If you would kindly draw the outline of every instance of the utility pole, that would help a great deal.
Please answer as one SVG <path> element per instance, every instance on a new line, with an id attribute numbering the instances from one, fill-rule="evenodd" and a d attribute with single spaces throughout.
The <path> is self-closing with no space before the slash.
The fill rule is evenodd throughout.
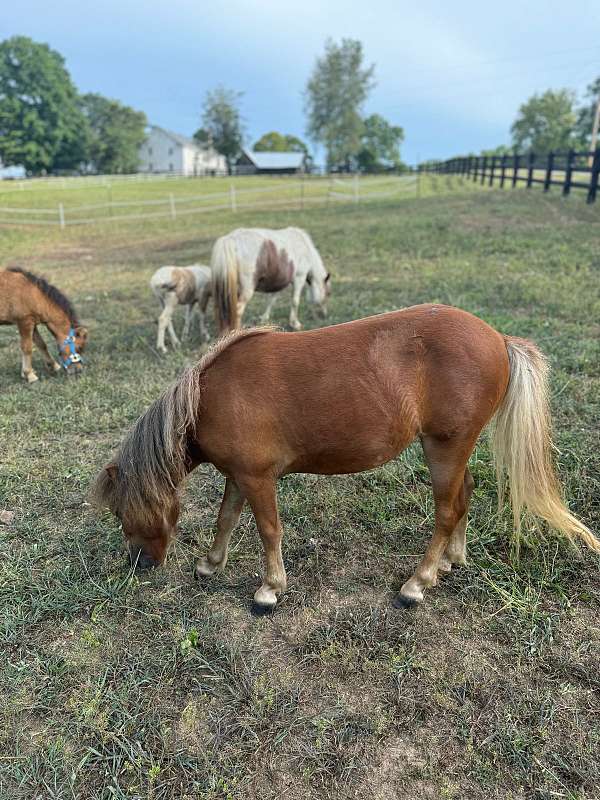
<path id="1" fill-rule="evenodd" d="M 600 125 L 600 95 L 599 95 L 596 107 L 592 131 L 591 142 L 591 150 L 593 154 L 598 146 L 598 133 Z M 592 166 L 593 156 L 594 155 L 590 156 L 590 161 L 589 166 Z"/>

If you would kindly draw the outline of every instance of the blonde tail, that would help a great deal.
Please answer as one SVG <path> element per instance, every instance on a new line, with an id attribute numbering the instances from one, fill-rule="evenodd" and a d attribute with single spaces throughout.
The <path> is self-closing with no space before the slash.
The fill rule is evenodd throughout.
<path id="1" fill-rule="evenodd" d="M 600 552 L 600 542 L 587 527 L 568 511 L 561 497 L 561 489 L 554 467 L 552 457 L 551 423 L 548 396 L 548 377 L 549 367 L 546 359 L 534 344 L 526 340 L 506 336 L 506 343 L 510 365 L 510 378 L 507 392 L 495 417 L 492 444 L 496 461 L 499 501 L 503 504 L 505 479 L 508 475 L 516 536 L 520 533 L 523 508 L 547 521 L 550 526 L 572 539 L 579 537 L 594 551 Z"/>
<path id="2" fill-rule="evenodd" d="M 236 252 L 228 237 L 221 237 L 216 242 L 213 248 L 211 259 L 213 301 L 215 309 L 218 332 L 222 334 L 239 327 L 238 310 L 238 269 Z"/>

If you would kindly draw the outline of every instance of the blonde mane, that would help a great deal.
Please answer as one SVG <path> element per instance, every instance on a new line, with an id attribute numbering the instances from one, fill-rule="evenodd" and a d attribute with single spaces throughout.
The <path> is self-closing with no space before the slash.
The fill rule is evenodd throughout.
<path id="1" fill-rule="evenodd" d="M 138 419 L 124 439 L 111 464 L 99 474 L 91 490 L 91 498 L 97 506 L 106 507 L 121 518 L 125 515 L 150 522 L 159 509 L 163 508 L 176 491 L 188 472 L 187 437 L 197 427 L 202 388 L 201 376 L 223 352 L 240 340 L 276 330 L 272 325 L 247 329 L 237 329 L 217 341 L 196 365 L 187 368 L 172 385 L 165 390 Z"/>

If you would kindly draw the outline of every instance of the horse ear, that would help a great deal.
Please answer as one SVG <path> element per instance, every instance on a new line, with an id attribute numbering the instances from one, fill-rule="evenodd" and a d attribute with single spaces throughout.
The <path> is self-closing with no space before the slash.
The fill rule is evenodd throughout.
<path id="1" fill-rule="evenodd" d="M 88 329 L 82 325 L 78 325 L 75 329 L 75 334 L 79 342 L 79 348 L 83 350 L 83 348 L 87 342 L 88 336 Z"/>
<path id="2" fill-rule="evenodd" d="M 109 463 L 104 469 L 108 478 L 113 485 L 115 483 L 118 475 L 118 468 L 117 464 L 113 463 Z"/>

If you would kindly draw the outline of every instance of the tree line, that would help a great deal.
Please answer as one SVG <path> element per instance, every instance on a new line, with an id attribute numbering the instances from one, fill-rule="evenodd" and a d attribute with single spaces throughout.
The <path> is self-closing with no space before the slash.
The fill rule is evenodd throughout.
<path id="1" fill-rule="evenodd" d="M 96 93 L 79 94 L 61 55 L 50 47 L 23 36 L 15 36 L 0 43 L 0 160 L 5 166 L 21 165 L 31 174 L 78 172 L 119 173 L 135 172 L 138 167 L 138 151 L 145 138 L 148 121 L 144 113 Z M 357 40 L 345 39 L 339 44 L 327 41 L 324 56 L 317 60 L 304 94 L 308 134 L 313 143 L 324 145 L 328 169 L 361 169 L 369 172 L 402 168 L 399 145 L 404 137 L 403 128 L 390 123 L 379 114 L 363 115 L 363 106 L 374 84 L 374 65 L 365 66 L 362 45 Z M 202 125 L 193 136 L 199 144 L 213 147 L 226 158 L 230 170 L 238 157 L 247 138 L 241 108 L 243 93 L 219 86 L 205 94 L 201 115 Z M 258 151 L 290 151 L 303 152 L 310 167 L 311 155 L 305 142 L 293 135 L 270 131 L 259 138 L 252 147 Z"/>
<path id="2" fill-rule="evenodd" d="M 566 151 L 570 149 L 581 151 L 588 151 L 592 145 L 591 141 L 592 129 L 597 106 L 600 99 L 600 76 L 588 86 L 581 103 L 574 91 L 566 88 L 556 90 L 550 89 L 540 94 L 535 94 L 520 106 L 516 118 L 511 127 L 512 145 L 502 145 L 496 148 L 482 151 L 482 155 L 507 155 L 513 152 L 534 152 L 541 155 L 554 151 Z"/>

